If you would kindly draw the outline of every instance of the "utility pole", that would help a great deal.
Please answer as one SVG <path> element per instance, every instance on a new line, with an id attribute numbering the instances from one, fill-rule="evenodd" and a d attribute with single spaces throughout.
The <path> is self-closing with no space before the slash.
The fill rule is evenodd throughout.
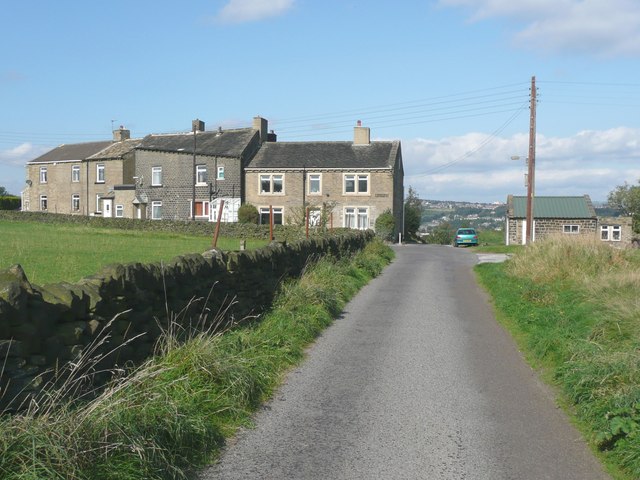
<path id="1" fill-rule="evenodd" d="M 197 132 L 198 126 L 196 121 L 194 121 L 192 126 L 194 143 L 193 141 L 193 149 L 192 172 L 192 190 L 191 217 L 192 221 L 195 221 L 196 205 L 196 183 L 197 181 L 196 166 Z"/>
<path id="2" fill-rule="evenodd" d="M 532 242 L 533 222 L 533 209 L 535 185 L 535 158 L 536 136 L 536 93 L 535 76 L 533 76 L 531 83 L 530 123 L 529 140 L 528 165 L 527 186 L 526 221 L 526 244 L 528 245 Z"/>

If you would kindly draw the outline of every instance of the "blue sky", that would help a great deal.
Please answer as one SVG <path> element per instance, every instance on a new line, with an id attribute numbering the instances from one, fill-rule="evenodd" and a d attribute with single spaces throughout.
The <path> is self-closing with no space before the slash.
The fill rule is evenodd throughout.
<path id="1" fill-rule="evenodd" d="M 529 123 L 529 91 L 531 76 L 536 76 L 538 91 L 537 120 L 536 191 L 537 195 L 588 195 L 602 201 L 615 186 L 640 180 L 640 2 L 632 0 L 342 0 L 197 0 L 187 3 L 147 0 L 96 2 L 61 0 L 9 3 L 3 6 L 0 63 L 0 184 L 16 195 L 24 187 L 25 163 L 59 144 L 110 139 L 112 126 L 124 125 L 135 136 L 189 130 L 193 118 L 205 120 L 207 129 L 249 126 L 256 114 L 267 118 L 279 141 L 350 140 L 357 120 L 371 127 L 372 138 L 402 140 L 406 187 L 413 186 L 422 198 L 494 202 L 504 201 L 509 193 L 524 195 L 524 161 L 512 161 L 510 156 L 527 154 Z"/>

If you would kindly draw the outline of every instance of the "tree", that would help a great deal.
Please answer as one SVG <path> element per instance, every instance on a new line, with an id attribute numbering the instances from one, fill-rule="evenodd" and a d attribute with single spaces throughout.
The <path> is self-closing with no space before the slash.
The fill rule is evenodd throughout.
<path id="1" fill-rule="evenodd" d="M 416 190 L 415 190 L 410 186 L 408 191 L 408 195 L 404 207 L 404 238 L 415 238 L 421 224 L 423 206 L 422 202 L 419 198 Z"/>
<path id="2" fill-rule="evenodd" d="M 0 185 L 0 196 L 6 196 L 10 195 L 6 188 Z"/>
<path id="3" fill-rule="evenodd" d="M 620 210 L 624 215 L 633 215 L 633 231 L 640 234 L 640 180 L 638 185 L 630 185 L 626 182 L 622 185 L 618 186 L 608 194 L 608 201 L 609 205 Z"/>
<path id="4" fill-rule="evenodd" d="M 431 234 L 427 238 L 427 242 L 431 244 L 435 244 L 448 245 L 453 242 L 454 229 L 449 222 L 443 222 L 432 230 Z"/>

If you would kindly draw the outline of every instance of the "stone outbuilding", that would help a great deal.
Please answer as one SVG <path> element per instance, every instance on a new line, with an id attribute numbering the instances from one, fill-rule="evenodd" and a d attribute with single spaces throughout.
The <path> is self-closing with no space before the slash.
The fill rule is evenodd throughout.
<path id="1" fill-rule="evenodd" d="M 587 194 L 582 196 L 535 196 L 533 200 L 533 218 L 532 241 L 540 240 L 549 235 L 558 234 L 581 236 L 594 236 L 598 230 L 598 221 L 596 213 L 590 198 Z M 507 207 L 505 231 L 505 245 L 524 244 L 526 240 L 526 209 L 527 197 L 509 195 L 507 201 Z"/>

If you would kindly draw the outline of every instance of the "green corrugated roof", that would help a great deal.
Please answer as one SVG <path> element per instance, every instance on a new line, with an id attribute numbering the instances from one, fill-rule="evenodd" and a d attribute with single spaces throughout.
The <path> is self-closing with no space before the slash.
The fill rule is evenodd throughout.
<path id="1" fill-rule="evenodd" d="M 588 196 L 570 197 L 541 197 L 535 196 L 533 202 L 533 218 L 594 218 L 596 215 L 590 200 Z M 522 218 L 526 218 L 526 197 L 519 197 L 513 196 L 513 217 Z"/>

